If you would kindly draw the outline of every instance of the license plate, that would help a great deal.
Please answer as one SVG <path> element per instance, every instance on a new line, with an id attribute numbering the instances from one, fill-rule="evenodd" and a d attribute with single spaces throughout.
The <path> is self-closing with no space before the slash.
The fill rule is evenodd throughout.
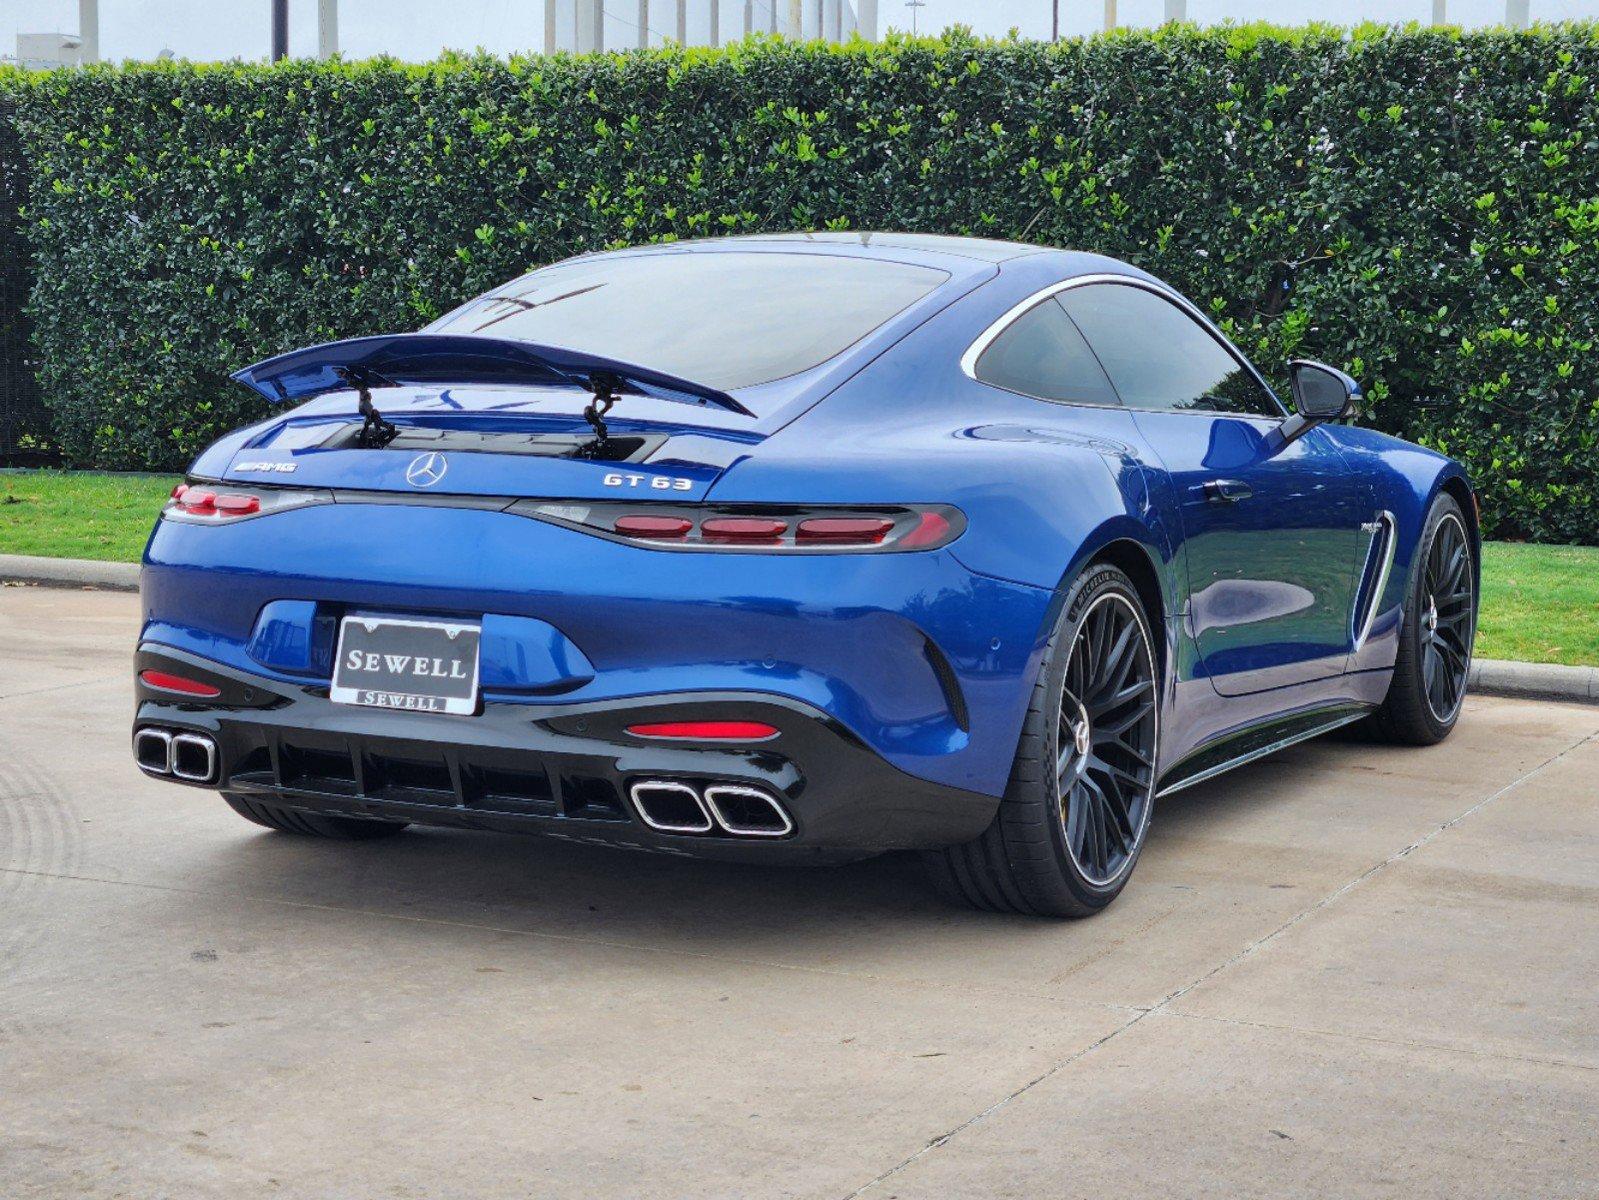
<path id="1" fill-rule="evenodd" d="M 330 698 L 337 703 L 426 712 L 470 715 L 477 711 L 480 627 L 476 624 L 352 616 L 343 619 Z"/>

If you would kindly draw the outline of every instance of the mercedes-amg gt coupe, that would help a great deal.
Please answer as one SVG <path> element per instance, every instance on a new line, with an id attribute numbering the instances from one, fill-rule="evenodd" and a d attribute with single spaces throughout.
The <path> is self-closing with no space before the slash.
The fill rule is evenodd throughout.
<path id="1" fill-rule="evenodd" d="M 1290 362 L 1292 409 L 1196 306 L 1147 273 L 1106 257 L 1010 243 L 923 235 L 797 234 L 671 244 L 583 256 L 530 272 L 413 332 L 363 337 L 283 353 L 233 376 L 287 412 L 226 436 L 201 454 L 162 512 L 144 556 L 133 751 L 146 774 L 217 791 L 243 817 L 283 833 L 375 841 L 414 823 L 526 832 L 681 854 L 779 863 L 920 850 L 940 891 L 975 907 L 1077 917 L 1103 909 L 1126 885 L 1147 839 L 1156 798 L 1355 721 L 1377 738 L 1425 746 L 1447 736 L 1460 713 L 1474 637 L 1479 563 L 1478 507 L 1463 468 L 1443 455 L 1352 424 L 1361 390 L 1346 374 L 1311 361 Z"/>

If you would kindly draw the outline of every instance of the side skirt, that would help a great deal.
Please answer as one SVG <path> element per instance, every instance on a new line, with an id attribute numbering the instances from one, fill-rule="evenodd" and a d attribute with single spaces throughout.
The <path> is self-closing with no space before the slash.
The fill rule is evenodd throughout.
<path id="1" fill-rule="evenodd" d="M 1164 776 L 1157 796 L 1165 796 L 1210 779 L 1236 768 L 1359 720 L 1373 710 L 1367 705 L 1340 705 L 1335 707 L 1318 709 L 1285 719 L 1279 718 L 1228 736 L 1220 741 L 1191 753 Z"/>

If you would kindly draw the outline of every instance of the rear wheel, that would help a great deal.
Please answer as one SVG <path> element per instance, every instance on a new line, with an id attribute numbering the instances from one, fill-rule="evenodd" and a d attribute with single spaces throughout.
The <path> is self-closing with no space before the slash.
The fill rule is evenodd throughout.
<path id="1" fill-rule="evenodd" d="M 1368 727 L 1381 740 L 1410 745 L 1433 745 L 1443 740 L 1455 726 L 1465 694 L 1474 638 L 1477 609 L 1476 574 L 1472 544 L 1461 508 L 1447 493 L 1436 499 L 1425 524 L 1411 573 L 1393 678 L 1383 705 L 1370 717 Z"/>
<path id="2" fill-rule="evenodd" d="M 239 795 L 223 793 L 223 799 L 238 814 L 255 823 L 270 829 L 293 834 L 339 840 L 375 840 L 393 836 L 406 828 L 406 823 L 319 815 L 262 803 Z"/>
<path id="3" fill-rule="evenodd" d="M 974 842 L 925 855 L 935 884 L 947 898 L 982 909 L 1066 917 L 1088 916 L 1107 906 L 1124 888 L 1143 846 L 1153 806 L 1158 730 L 1158 690 L 1155 649 L 1144 611 L 1129 577 L 1112 566 L 1093 566 L 1073 585 L 1051 641 L 1031 700 L 1007 792 L 989 829 Z"/>

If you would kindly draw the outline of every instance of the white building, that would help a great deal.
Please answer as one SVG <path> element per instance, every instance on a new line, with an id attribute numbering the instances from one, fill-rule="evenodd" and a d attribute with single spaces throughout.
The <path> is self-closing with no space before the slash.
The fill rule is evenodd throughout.
<path id="1" fill-rule="evenodd" d="M 84 61 L 81 40 L 75 35 L 53 32 L 49 33 L 17 33 L 16 38 L 16 54 L 14 60 L 5 60 L 30 69 L 50 69 L 58 67 L 77 65 Z"/>
<path id="2" fill-rule="evenodd" d="M 611 50 L 679 43 L 689 45 L 718 45 L 743 38 L 748 33 L 771 32 L 799 38 L 845 41 L 857 30 L 870 40 L 877 38 L 877 0 L 585 0 L 544 0 L 544 46 L 545 52 Z"/>

